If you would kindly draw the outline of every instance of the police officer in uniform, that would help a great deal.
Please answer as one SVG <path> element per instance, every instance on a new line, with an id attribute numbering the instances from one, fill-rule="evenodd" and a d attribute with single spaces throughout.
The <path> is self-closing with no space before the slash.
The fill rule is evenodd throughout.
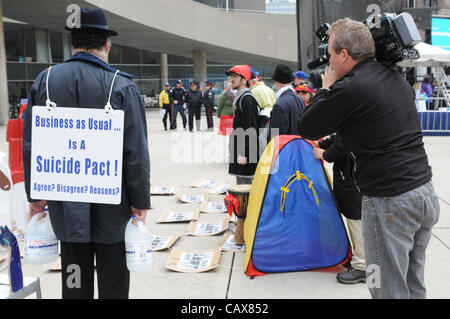
<path id="1" fill-rule="evenodd" d="M 98 298 L 128 298 L 130 275 L 126 265 L 125 246 L 124 239 L 126 226 L 132 214 L 145 223 L 146 212 L 150 205 L 150 169 L 145 108 L 140 91 L 129 74 L 120 73 L 116 76 L 111 95 L 111 107 L 124 111 L 124 131 L 121 204 L 116 205 L 58 201 L 38 201 L 30 198 L 31 143 L 32 111 L 34 105 L 46 105 L 47 94 L 46 85 L 48 84 L 49 99 L 59 107 L 88 108 L 103 109 L 107 102 L 111 86 L 116 70 L 107 63 L 111 45 L 110 37 L 118 34 L 110 30 L 104 12 L 100 9 L 91 10 L 82 8 L 80 12 L 81 22 L 80 27 L 65 28 L 70 31 L 74 55 L 63 63 L 41 72 L 34 82 L 29 95 L 28 106 L 25 112 L 23 136 L 23 154 L 26 192 L 30 203 L 30 216 L 43 211 L 47 204 L 52 226 L 57 238 L 61 242 L 62 298 L 92 299 L 94 295 L 94 257 L 96 262 L 98 289 Z M 71 265 L 80 266 L 80 286 L 68 286 L 73 272 Z"/>
<path id="2" fill-rule="evenodd" d="M 198 87 L 198 82 L 191 82 L 190 86 L 190 90 L 186 94 L 186 103 L 188 108 L 189 124 L 189 131 L 192 132 L 194 128 L 193 121 L 195 115 L 197 131 L 200 131 L 201 123 L 201 108 L 203 101 L 203 96 L 201 91 Z"/>
<path id="3" fill-rule="evenodd" d="M 185 110 L 184 106 L 185 100 L 186 91 L 185 90 L 182 86 L 182 84 L 181 80 L 178 80 L 174 88 L 172 88 L 169 94 L 169 97 L 173 100 L 171 113 L 172 115 L 172 120 L 171 118 L 172 126 L 171 130 L 176 130 L 177 126 L 177 114 L 180 113 L 183 123 L 183 127 L 186 131 L 186 126 L 187 122 L 186 117 L 184 112 Z"/>
<path id="4" fill-rule="evenodd" d="M 203 104 L 205 105 L 207 121 L 208 130 L 213 132 L 214 128 L 213 119 L 213 114 L 215 103 L 215 94 L 212 89 L 212 83 L 210 82 L 205 82 L 205 87 L 206 91 L 204 93 L 203 100 Z"/>

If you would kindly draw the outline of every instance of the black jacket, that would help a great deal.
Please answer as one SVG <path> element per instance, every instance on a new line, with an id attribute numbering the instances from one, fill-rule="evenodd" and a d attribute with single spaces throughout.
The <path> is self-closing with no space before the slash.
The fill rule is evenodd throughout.
<path id="1" fill-rule="evenodd" d="M 184 88 L 179 88 L 173 87 L 170 92 L 168 96 L 172 99 L 171 100 L 173 104 L 173 101 L 178 101 L 178 105 L 182 106 L 185 102 L 185 98 L 186 92 Z"/>
<path id="2" fill-rule="evenodd" d="M 280 98 L 276 102 L 273 107 L 271 115 L 270 128 L 279 130 L 279 135 L 297 135 L 297 124 L 299 120 L 303 114 L 305 107 L 303 100 L 298 96 L 290 89 L 281 94 Z M 275 137 L 275 132 L 271 132 L 272 134 L 271 138 Z"/>
<path id="3" fill-rule="evenodd" d="M 191 108 L 200 108 L 202 105 L 202 101 L 203 97 L 202 96 L 202 92 L 198 89 L 194 91 L 193 90 L 189 90 L 186 94 L 186 104 Z"/>
<path id="4" fill-rule="evenodd" d="M 354 177 L 354 161 L 347 149 L 345 141 L 338 135 L 334 135 L 329 138 L 319 142 L 319 147 L 326 150 L 323 154 L 324 159 L 328 162 L 333 164 L 333 191 L 341 212 L 346 218 L 357 220 L 361 219 L 362 195 L 357 188 Z"/>
<path id="5" fill-rule="evenodd" d="M 93 242 L 103 244 L 114 244 L 124 241 L 125 228 L 131 216 L 131 206 L 141 209 L 148 209 L 150 205 L 150 166 L 147 135 L 147 129 L 145 109 L 141 94 L 135 83 L 124 74 L 119 74 L 114 84 L 111 100 L 111 104 L 114 109 L 124 110 L 124 129 L 122 187 L 122 197 L 120 205 L 114 205 L 52 201 L 47 202 L 51 221 L 56 237 L 61 241 L 77 243 L 84 243 Z M 114 73 L 114 69 L 96 57 L 86 53 L 78 53 L 67 62 L 57 65 L 52 68 L 49 80 L 50 99 L 59 107 L 90 108 L 104 108 L 107 101 Z M 48 69 L 41 72 L 35 81 L 31 89 L 25 114 L 23 137 L 23 154 L 26 192 L 30 201 L 31 131 L 32 109 L 34 105 L 45 105 L 46 99 L 46 80 Z"/>
<path id="6" fill-rule="evenodd" d="M 251 95 L 247 95 L 245 96 L 241 96 L 236 102 L 233 121 L 233 133 L 230 140 L 230 153 L 232 161 L 229 166 L 229 173 L 233 175 L 248 177 L 254 176 L 259 158 L 258 143 L 258 138 L 259 134 L 258 129 L 258 104 L 255 98 Z M 239 165 L 237 162 L 238 155 L 248 158 L 248 165 Z"/>
<path id="7" fill-rule="evenodd" d="M 215 103 L 215 96 L 214 92 L 210 89 L 206 91 L 205 90 L 203 97 L 203 103 L 205 106 L 206 107 L 214 107 Z"/>
<path id="8" fill-rule="evenodd" d="M 396 196 L 421 186 L 431 180 L 432 174 L 422 140 L 422 133 L 415 105 L 415 95 L 409 83 L 393 70 L 373 60 L 369 60 L 358 64 L 344 77 L 331 86 L 330 90 L 319 90 L 300 120 L 298 124 L 298 133 L 305 138 L 315 140 L 333 133 L 338 132 L 347 142 L 352 155 L 356 161 L 355 168 L 355 173 L 356 182 L 363 194 L 368 196 L 383 197 Z"/>

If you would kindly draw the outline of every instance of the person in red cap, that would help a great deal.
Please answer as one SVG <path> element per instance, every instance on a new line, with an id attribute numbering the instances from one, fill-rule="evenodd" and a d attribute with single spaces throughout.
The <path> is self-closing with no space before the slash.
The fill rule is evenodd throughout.
<path id="1" fill-rule="evenodd" d="M 259 154 L 258 149 L 258 138 L 259 134 L 258 119 L 258 104 L 249 87 L 252 73 L 249 65 L 237 65 L 224 73 L 231 76 L 231 83 L 232 89 L 238 90 L 234 102 L 234 108 L 233 131 L 230 142 L 230 154 L 231 162 L 229 166 L 229 173 L 236 176 L 236 184 L 252 184 L 254 174 L 257 166 Z"/>

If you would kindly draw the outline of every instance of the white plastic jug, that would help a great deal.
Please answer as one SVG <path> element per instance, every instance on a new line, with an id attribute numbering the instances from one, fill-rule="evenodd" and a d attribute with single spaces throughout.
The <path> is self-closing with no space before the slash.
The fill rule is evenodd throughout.
<path id="1" fill-rule="evenodd" d="M 29 264 L 40 265 L 54 262 L 58 257 L 58 241 L 53 231 L 47 209 L 44 210 L 47 216 L 40 220 L 37 219 L 42 216 L 43 213 L 37 214 L 29 221 L 25 228 L 24 235 L 24 261 Z"/>
<path id="2" fill-rule="evenodd" d="M 125 237 L 126 255 L 127 267 L 130 272 L 143 272 L 150 271 L 152 266 L 152 241 L 153 239 L 148 230 L 142 222 L 143 221 L 137 221 L 138 226 L 134 225 L 132 222 L 136 217 L 133 215 L 127 225 L 125 232 Z"/>

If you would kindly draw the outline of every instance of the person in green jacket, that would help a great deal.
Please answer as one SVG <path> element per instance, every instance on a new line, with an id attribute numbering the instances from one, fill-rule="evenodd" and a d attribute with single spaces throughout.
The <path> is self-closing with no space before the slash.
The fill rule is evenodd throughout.
<path id="1" fill-rule="evenodd" d="M 233 104 L 235 96 L 231 88 L 231 82 L 229 78 L 227 81 L 227 87 L 218 98 L 217 117 L 220 118 L 220 125 L 218 135 L 231 135 L 232 128 L 233 122 L 234 108 Z"/>

